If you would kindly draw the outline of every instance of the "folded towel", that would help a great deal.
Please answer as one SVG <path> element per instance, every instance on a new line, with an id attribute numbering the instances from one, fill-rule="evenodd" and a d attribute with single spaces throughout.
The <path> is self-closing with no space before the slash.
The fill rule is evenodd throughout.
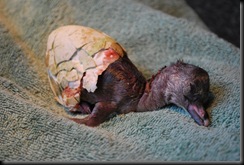
<path id="1" fill-rule="evenodd" d="M 173 0 L 165 1 L 134 1 L 130 0 L 118 1 L 106 0 L 98 1 L 94 0 L 84 1 L 73 0 L 63 1 L 29 1 L 1 0 L 0 5 L 0 151 L 0 161 L 75 161 L 155 161 L 159 162 L 166 161 L 240 161 L 240 50 L 231 44 L 211 33 L 184 1 Z M 215 98 L 207 110 L 211 119 L 211 125 L 207 127 L 198 126 L 186 111 L 176 106 L 172 105 L 153 112 L 135 113 L 114 116 L 99 126 L 94 128 L 81 125 L 67 119 L 67 110 L 56 102 L 48 81 L 46 68 L 44 63 L 47 39 L 51 31 L 61 26 L 72 24 L 88 26 L 106 33 L 118 41 L 126 50 L 130 59 L 147 78 L 156 73 L 159 68 L 181 59 L 187 62 L 204 68 L 210 75 L 211 91 Z"/>

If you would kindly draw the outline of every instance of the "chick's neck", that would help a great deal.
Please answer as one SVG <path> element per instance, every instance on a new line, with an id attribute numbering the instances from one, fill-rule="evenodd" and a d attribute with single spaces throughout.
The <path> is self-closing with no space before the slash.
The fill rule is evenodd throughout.
<path id="1" fill-rule="evenodd" d="M 152 76 L 152 78 L 147 81 L 144 92 L 141 97 L 138 104 L 137 109 L 138 112 L 148 111 L 152 111 L 160 108 L 166 105 L 166 101 L 164 97 L 164 93 L 163 92 L 166 87 L 167 83 L 165 83 L 164 78 L 165 80 L 165 75 L 161 72 L 163 68 L 160 70 L 159 70 L 157 74 Z"/>

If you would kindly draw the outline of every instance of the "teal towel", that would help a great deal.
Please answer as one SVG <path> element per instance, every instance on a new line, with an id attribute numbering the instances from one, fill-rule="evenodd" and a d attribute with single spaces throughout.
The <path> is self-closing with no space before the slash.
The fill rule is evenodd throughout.
<path id="1" fill-rule="evenodd" d="M 105 0 L 98 1 L 94 0 L 43 1 L 35 0 L 18 1 L 0 0 L 0 7 L 0 154 L 0 161 L 53 161 L 57 162 L 64 161 L 91 161 L 136 162 L 193 161 L 240 161 L 240 53 L 240 49 L 211 33 L 184 1 L 171 0 L 167 1 L 141 1 L 125 0 L 121 1 Z M 116 115 L 97 127 L 93 128 L 77 124 L 67 119 L 68 113 L 63 107 L 56 103 L 47 78 L 47 72 L 45 66 L 45 55 L 47 38 L 51 31 L 61 26 L 72 24 L 88 26 L 104 32 L 116 39 L 126 50 L 129 57 L 142 73 L 148 78 L 162 67 L 180 59 L 203 68 L 210 74 L 211 91 L 215 98 L 207 110 L 211 119 L 211 125 L 207 127 L 198 126 L 186 111 L 174 105 L 164 107 L 157 111 L 141 113 L 130 113 L 123 115 Z"/>

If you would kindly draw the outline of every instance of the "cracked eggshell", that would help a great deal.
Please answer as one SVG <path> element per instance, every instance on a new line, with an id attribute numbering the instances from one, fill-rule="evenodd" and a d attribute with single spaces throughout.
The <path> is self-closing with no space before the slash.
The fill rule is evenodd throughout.
<path id="1" fill-rule="evenodd" d="M 69 26 L 64 26 L 52 31 L 48 38 L 46 54 L 46 64 L 48 71 L 48 76 L 51 87 L 57 101 L 61 104 L 67 107 L 74 107 L 80 100 L 80 92 L 81 88 L 80 85 L 81 79 L 83 79 L 82 88 L 84 88 L 89 92 L 94 92 L 97 88 L 96 83 L 97 85 L 98 76 L 102 74 L 108 66 L 119 58 L 124 56 L 125 52 L 122 46 L 109 36 L 102 32 L 95 30 L 91 28 L 82 26 L 74 25 L 67 25 Z"/>

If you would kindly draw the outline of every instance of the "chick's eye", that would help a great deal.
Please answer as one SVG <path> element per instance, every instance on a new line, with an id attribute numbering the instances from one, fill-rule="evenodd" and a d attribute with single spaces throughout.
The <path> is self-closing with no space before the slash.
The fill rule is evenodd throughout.
<path id="1" fill-rule="evenodd" d="M 206 103 L 210 101 L 211 97 L 212 97 L 210 93 L 206 93 L 203 98 L 203 103 Z"/>
<path id="2" fill-rule="evenodd" d="M 185 95 L 184 94 L 184 99 L 188 101 L 191 101 L 191 98 L 189 96 Z"/>
<path id="3" fill-rule="evenodd" d="M 191 101 L 196 102 L 198 99 L 199 101 L 199 96 L 198 95 L 194 95 L 191 99 Z"/>
<path id="4" fill-rule="evenodd" d="M 191 102 L 195 102 L 199 100 L 200 100 L 200 99 L 199 95 L 194 95 L 188 96 L 184 95 L 184 98 L 189 101 Z"/>

